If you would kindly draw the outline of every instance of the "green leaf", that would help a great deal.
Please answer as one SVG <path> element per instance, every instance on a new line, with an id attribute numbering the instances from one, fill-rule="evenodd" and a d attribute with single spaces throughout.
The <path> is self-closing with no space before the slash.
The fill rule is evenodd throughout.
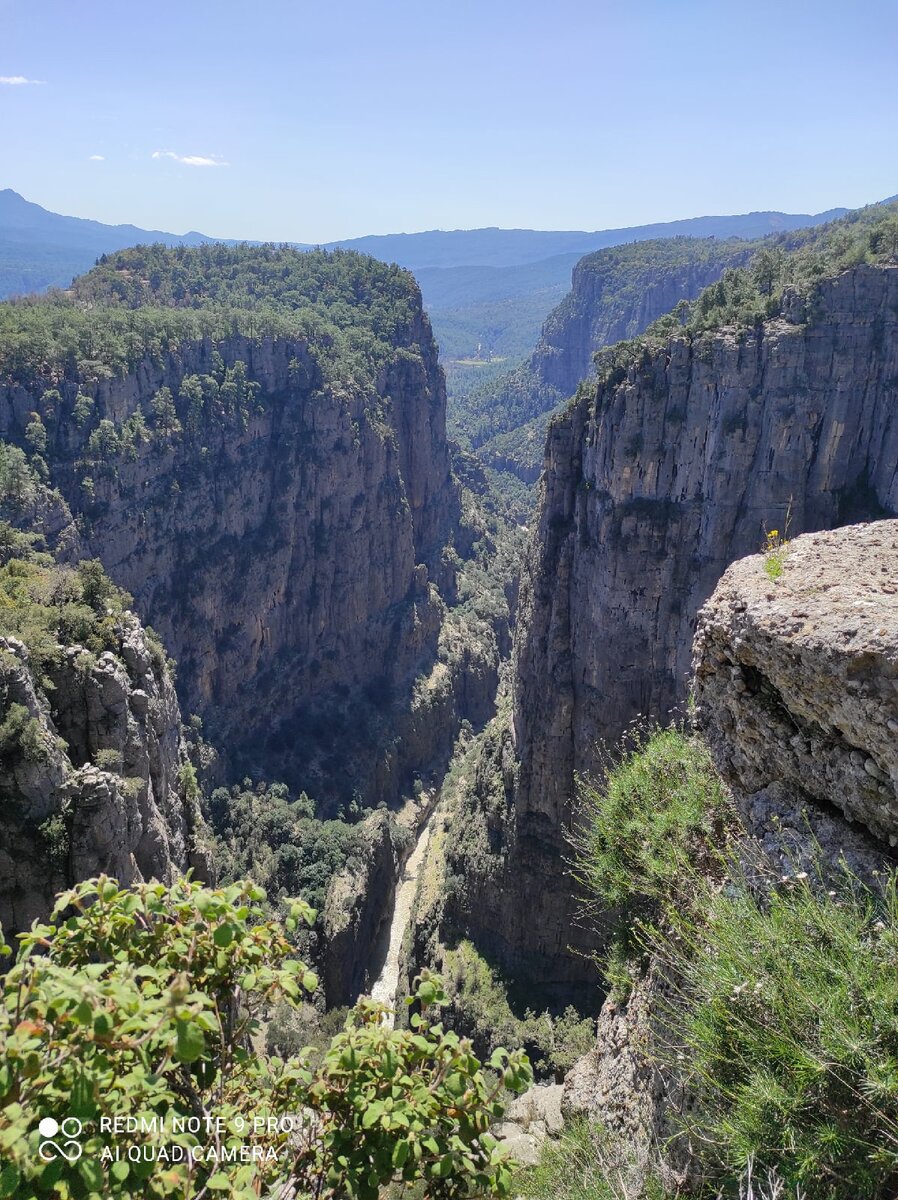
<path id="1" fill-rule="evenodd" d="M 213 936 L 213 940 L 216 946 L 223 948 L 229 946 L 234 939 L 234 931 L 232 925 L 226 923 L 216 927 Z"/>
<path id="2" fill-rule="evenodd" d="M 121 1160 L 113 1162 L 110 1168 L 110 1175 L 118 1182 L 123 1182 L 127 1179 L 129 1172 L 129 1165 L 127 1161 Z"/>
<path id="3" fill-rule="evenodd" d="M 6 1163 L 0 1170 L 0 1197 L 15 1197 L 18 1191 L 20 1175 L 18 1169 L 11 1163 Z"/>
<path id="4" fill-rule="evenodd" d="M 92 1023 L 93 1015 L 93 1009 L 90 1003 L 84 998 L 75 1008 L 72 1015 L 79 1024 L 87 1025 Z"/>
<path id="5" fill-rule="evenodd" d="M 192 1062 L 201 1057 L 206 1048 L 206 1044 L 204 1034 L 198 1025 L 191 1021 L 179 1020 L 176 1024 L 176 1057 L 183 1062 Z"/>
<path id="6" fill-rule="evenodd" d="M 231 1184 L 228 1175 L 223 1172 L 217 1172 L 208 1179 L 207 1183 L 207 1187 L 213 1190 L 220 1190 L 222 1191 L 230 1189 Z"/>
<path id="7" fill-rule="evenodd" d="M 369 1128 L 376 1123 L 384 1111 L 382 1102 L 373 1102 L 366 1107 L 362 1117 L 362 1124 L 363 1128 Z"/>
<path id="8" fill-rule="evenodd" d="M 96 1159 L 88 1158 L 82 1158 L 78 1164 L 78 1171 L 89 1187 L 99 1190 L 104 1187 L 104 1176 L 102 1168 L 100 1164 Z"/>

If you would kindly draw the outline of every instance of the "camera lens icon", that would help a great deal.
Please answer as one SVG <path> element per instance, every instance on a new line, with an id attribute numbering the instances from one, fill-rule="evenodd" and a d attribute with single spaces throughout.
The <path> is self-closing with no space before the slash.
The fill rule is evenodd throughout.
<path id="1" fill-rule="evenodd" d="M 73 1163 L 81 1158 L 82 1148 L 75 1139 L 80 1137 L 83 1126 L 79 1118 L 67 1117 L 60 1122 L 52 1117 L 45 1117 L 39 1122 L 38 1131 L 44 1140 L 40 1143 L 38 1152 L 42 1160 L 48 1162 L 60 1157 L 64 1158 Z M 53 1139 L 58 1135 L 65 1139 L 61 1144 Z"/>

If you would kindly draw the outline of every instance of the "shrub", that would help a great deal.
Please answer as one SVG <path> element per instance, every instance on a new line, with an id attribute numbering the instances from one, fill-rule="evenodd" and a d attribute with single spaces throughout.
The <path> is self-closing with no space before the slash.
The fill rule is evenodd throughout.
<path id="1" fill-rule="evenodd" d="M 637 727 L 632 735 L 636 747 L 610 768 L 603 785 L 579 781 L 580 822 L 576 840 L 578 878 L 589 894 L 604 905 L 646 907 L 646 901 L 660 902 L 688 881 L 699 864 L 723 849 L 734 819 L 731 802 L 703 743 L 676 728 Z"/>
<path id="2" fill-rule="evenodd" d="M 634 1192 L 624 1183 L 630 1164 L 610 1148 L 602 1128 L 580 1118 L 567 1125 L 561 1138 L 556 1141 L 548 1140 L 544 1143 L 539 1162 L 536 1166 L 519 1172 L 514 1181 L 515 1194 L 523 1200 L 629 1200 Z M 640 1193 L 641 1200 L 660 1200 L 666 1193 L 656 1180 L 648 1179 Z"/>
<path id="3" fill-rule="evenodd" d="M 477 1051 L 485 1055 L 498 1045 L 525 1049 L 539 1075 L 561 1079 L 580 1057 L 593 1048 L 596 1034 L 595 1018 L 582 1016 L 572 1005 L 554 1017 L 548 1010 L 538 1014 L 531 1008 L 512 1005 L 507 982 L 470 941 L 463 940 L 445 954 L 444 969 L 451 1005 L 447 1019 L 454 1028 L 469 1035 Z"/>
<path id="4" fill-rule="evenodd" d="M 898 884 L 893 874 L 883 898 L 864 887 L 847 872 L 834 890 L 799 875 L 756 892 L 743 885 L 705 889 L 700 919 L 674 909 L 651 947 L 683 982 L 663 1017 L 671 1044 L 681 1044 L 689 1079 L 699 1092 L 694 1131 L 725 1178 L 754 1163 L 812 1200 L 875 1200 L 896 1195 L 898 1181 Z"/>
<path id="5" fill-rule="evenodd" d="M 123 755 L 121 751 L 113 748 L 104 748 L 96 751 L 94 755 L 94 762 L 97 767 L 104 771 L 114 774 L 120 774 L 123 766 Z"/>
<path id="6" fill-rule="evenodd" d="M 251 1049 L 260 1013 L 280 1000 L 297 1007 L 318 982 L 294 956 L 287 934 L 314 915 L 301 901 L 293 904 L 284 928 L 263 913 L 264 891 L 247 882 L 214 890 L 183 880 L 170 887 L 143 884 L 128 892 L 104 875 L 60 895 L 49 922 L 23 936 L 17 962 L 0 984 L 0 1197 L 196 1198 L 223 1193 L 238 1200 L 255 1200 L 260 1195 L 313 1195 L 321 1200 L 375 1200 L 390 1180 L 425 1181 L 428 1196 L 507 1195 L 510 1172 L 487 1128 L 502 1113 L 501 1088 L 523 1091 L 531 1076 L 525 1059 L 498 1051 L 489 1063 L 499 1077 L 490 1083 L 468 1044 L 432 1021 L 431 1013 L 446 1001 L 438 981 L 422 975 L 414 999 L 419 1008 L 408 1031 L 383 1026 L 383 1007 L 367 1000 L 354 1010 L 315 1071 L 301 1059 L 264 1059 Z M 81 1153 L 44 1160 L 38 1120 L 55 1114 L 66 1119 L 59 1140 L 77 1137 Z M 103 1119 L 142 1118 L 144 1127 L 129 1143 L 139 1154 L 115 1155 L 116 1143 Z M 292 1113 L 293 1134 L 278 1123 Z M 258 1150 L 258 1157 L 240 1155 L 241 1147 Z M 83 1126 L 70 1134 L 73 1119 Z"/>
<path id="7" fill-rule="evenodd" d="M 119 621 L 131 598 L 110 581 L 98 561 L 80 562 L 76 570 L 54 564 L 46 556 L 32 553 L 29 557 L 12 558 L 0 568 L 0 635 L 11 634 L 21 639 L 29 649 L 34 673 L 43 685 L 52 665 L 61 660 L 61 646 L 79 643 L 94 655 L 108 649 L 114 652 L 120 649 Z M 79 669 L 86 670 L 90 663 L 79 663 Z"/>
<path id="8" fill-rule="evenodd" d="M 26 760 L 37 762 L 42 761 L 49 755 L 49 748 L 40 721 L 32 717 L 26 707 L 17 703 L 11 703 L 0 725 L 0 756 L 8 759 L 20 753 Z"/>
<path id="9" fill-rule="evenodd" d="M 305 792 L 292 801 L 284 784 L 255 784 L 247 778 L 242 785 L 215 789 L 210 799 L 209 814 L 215 837 L 214 855 L 219 876 L 226 880 L 248 876 L 255 879 L 273 895 L 300 895 L 317 909 L 322 908 L 330 879 L 344 868 L 360 847 L 360 826 L 341 820 L 319 820 L 314 817 L 314 803 Z"/>

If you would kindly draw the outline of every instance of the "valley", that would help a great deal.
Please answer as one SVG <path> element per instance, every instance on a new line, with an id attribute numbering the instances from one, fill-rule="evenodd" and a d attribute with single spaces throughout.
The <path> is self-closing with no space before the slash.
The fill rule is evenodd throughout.
<path id="1" fill-rule="evenodd" d="M 745 1149 L 797 1196 L 885 1200 L 898 1178 L 890 996 L 881 978 L 894 967 L 898 596 L 898 204 L 807 217 L 762 214 L 588 234 L 490 230 L 361 239 L 350 249 L 214 243 L 113 247 L 65 289 L 0 304 L 0 921 L 7 941 L 49 921 L 47 963 L 82 921 L 130 922 L 136 945 L 165 908 L 165 938 L 187 916 L 222 1008 L 177 1012 L 171 1096 L 215 1086 L 224 1061 L 198 1048 L 235 1021 L 243 996 L 262 986 L 251 1046 L 277 1096 L 277 1055 L 313 1054 L 292 1085 L 334 1134 L 363 1149 L 407 1099 L 378 1073 L 394 1054 L 445 1054 L 423 1094 L 452 1082 L 426 1187 L 473 1160 L 497 1195 L 502 1170 L 485 1135 L 511 1096 L 537 1081 L 515 1112 L 542 1112 L 548 1083 L 563 1087 L 559 1123 L 533 1115 L 535 1167 L 515 1176 L 516 1195 L 542 1200 L 545 1171 L 560 1200 L 577 1197 L 572 1161 L 622 1181 L 589 1200 L 747 1194 Z M 391 1197 L 412 1143 L 398 1120 L 386 1159 L 336 1164 L 332 1196 Z M 347 1077 L 371 1053 L 368 1100 L 336 1118 Z M 161 988 L 172 1011 L 191 1002 L 175 946 Z M 78 885 L 112 875 L 124 889 L 85 903 Z M 177 892 L 186 873 L 204 885 L 195 902 Z M 281 958 L 250 963 L 259 936 Z M 827 988 L 851 1009 L 850 1021 L 826 1006 Z M 99 1083 L 83 1103 L 97 1115 L 105 1102 Z M 59 968 L 83 969 L 74 950 L 60 950 Z M 51 914 L 60 891 L 76 915 Z M 287 960 L 303 983 L 283 986 Z"/>

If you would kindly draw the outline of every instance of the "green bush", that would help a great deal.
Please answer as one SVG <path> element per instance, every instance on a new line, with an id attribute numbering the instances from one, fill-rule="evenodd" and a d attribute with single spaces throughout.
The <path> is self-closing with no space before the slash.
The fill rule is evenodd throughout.
<path id="1" fill-rule="evenodd" d="M 54 564 L 47 555 L 31 554 L 27 557 L 14 557 L 0 567 L 0 635 L 12 635 L 22 640 L 30 651 L 32 669 L 43 684 L 52 665 L 61 661 L 63 646 L 77 643 L 96 655 L 105 650 L 118 651 L 120 641 L 118 622 L 132 599 L 111 582 L 98 561 L 83 561 L 74 569 Z"/>
<path id="2" fill-rule="evenodd" d="M 330 879 L 347 864 L 361 846 L 361 826 L 341 820 L 320 820 L 314 817 L 314 803 L 304 791 L 292 801 L 284 784 L 255 784 L 247 778 L 242 785 L 214 789 L 209 804 L 209 816 L 216 837 L 214 853 L 219 877 L 226 881 L 247 876 L 257 880 L 272 895 L 299 895 L 318 910 L 322 908 Z"/>
<path id="3" fill-rule="evenodd" d="M 29 761 L 36 762 L 44 760 L 49 755 L 49 750 L 40 721 L 32 717 L 26 707 L 17 703 L 11 703 L 0 724 L 0 757 L 8 759 L 20 755 Z"/>
<path id="4" fill-rule="evenodd" d="M 809 1200 L 885 1200 L 898 1194 L 898 884 L 892 875 L 883 897 L 872 893 L 847 872 L 834 889 L 800 874 L 786 881 L 778 879 L 762 889 L 733 884 L 722 890 L 707 885 L 697 917 L 673 909 L 651 944 L 682 985 L 663 1015 L 670 1045 L 679 1045 L 688 1078 L 699 1094 L 693 1132 L 724 1180 L 750 1163 L 770 1171 Z"/>
<path id="5" fill-rule="evenodd" d="M 601 1127 L 578 1118 L 566 1126 L 561 1138 L 556 1141 L 549 1140 L 544 1143 L 539 1163 L 533 1167 L 519 1172 L 514 1179 L 515 1194 L 523 1200 L 629 1200 L 634 1193 L 624 1183 L 629 1163 L 620 1160 L 620 1155 L 611 1149 Z M 642 1200 L 661 1200 L 666 1193 L 656 1180 L 648 1179 L 640 1196 Z"/>
<path id="6" fill-rule="evenodd" d="M 578 878 L 588 893 L 605 906 L 635 906 L 645 911 L 646 901 L 659 902 L 689 882 L 696 869 L 724 848 L 734 819 L 730 800 L 703 743 L 677 728 L 661 729 L 646 727 L 634 730 L 635 747 L 610 768 L 602 786 L 579 781 L 580 820 L 576 841 Z"/>
<path id="7" fill-rule="evenodd" d="M 89 1200 L 99 1196 L 154 1200 L 225 1194 L 238 1200 L 256 1200 L 259 1195 L 315 1196 L 320 1200 L 375 1200 L 390 1181 L 425 1182 L 428 1197 L 439 1198 L 507 1194 L 511 1172 L 487 1129 L 502 1112 L 501 1090 L 524 1091 L 531 1077 L 525 1058 L 496 1051 L 489 1065 L 498 1077 L 490 1081 L 467 1043 L 431 1020 L 445 998 L 438 981 L 426 975 L 418 980 L 411 1030 L 386 1029 L 381 1006 L 365 1000 L 352 1012 L 315 1070 L 301 1056 L 285 1062 L 260 1056 L 251 1049 L 261 1014 L 280 1001 L 299 1008 L 318 980 L 296 958 L 288 936 L 312 911 L 296 901 L 283 928 L 265 917 L 263 890 L 246 882 L 215 891 L 190 882 L 143 885 L 129 891 L 102 876 L 61 895 L 48 923 L 23 936 L 18 958 L 0 986 L 0 1196 Z M 41 1156 L 39 1121 L 46 1116 L 79 1120 L 83 1129 L 71 1135 L 64 1124 L 59 1141 L 77 1137 L 81 1154 Z M 140 1133 L 116 1139 L 104 1122 L 131 1117 L 145 1122 Z M 137 1156 L 114 1154 L 123 1141 L 138 1148 Z M 295 1133 L 279 1123 L 287 1116 Z"/>
<path id="8" fill-rule="evenodd" d="M 456 1029 L 470 1036 L 478 1053 L 487 1054 L 497 1045 L 525 1049 L 539 1074 L 560 1078 L 595 1045 L 595 1018 L 582 1016 L 572 1005 L 554 1017 L 548 1010 L 539 1014 L 527 1007 L 520 1016 L 512 1006 L 507 982 L 470 941 L 463 940 L 445 954 L 444 971 L 450 1003 L 447 1019 Z"/>

